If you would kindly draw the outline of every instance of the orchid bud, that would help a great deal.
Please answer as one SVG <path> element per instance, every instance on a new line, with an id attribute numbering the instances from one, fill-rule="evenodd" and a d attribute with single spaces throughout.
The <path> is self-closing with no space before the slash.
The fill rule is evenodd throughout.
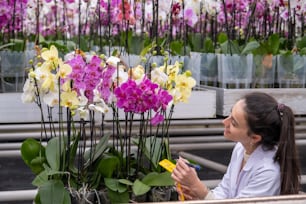
<path id="1" fill-rule="evenodd" d="M 147 60 L 147 58 L 146 57 L 142 57 L 141 60 L 141 61 L 145 63 Z"/>
<path id="2" fill-rule="evenodd" d="M 151 64 L 152 68 L 156 68 L 157 66 L 158 65 L 154 62 Z"/>
<path id="3" fill-rule="evenodd" d="M 192 76 L 192 72 L 189 70 L 188 69 L 185 73 L 185 74 L 187 77 L 191 77 Z"/>
<path id="4" fill-rule="evenodd" d="M 103 54 L 101 54 L 100 57 L 101 59 L 105 59 L 105 55 Z"/>

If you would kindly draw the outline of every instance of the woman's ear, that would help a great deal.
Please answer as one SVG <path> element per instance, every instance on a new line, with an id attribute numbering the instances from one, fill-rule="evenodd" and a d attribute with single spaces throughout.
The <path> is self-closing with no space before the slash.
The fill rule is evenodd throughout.
<path id="1" fill-rule="evenodd" d="M 253 134 L 251 138 L 252 138 L 252 143 L 255 144 L 256 144 L 262 141 L 262 136 L 257 134 Z"/>

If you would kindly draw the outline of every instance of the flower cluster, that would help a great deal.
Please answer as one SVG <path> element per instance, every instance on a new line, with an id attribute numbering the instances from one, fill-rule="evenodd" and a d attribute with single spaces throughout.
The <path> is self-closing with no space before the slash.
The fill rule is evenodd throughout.
<path id="1" fill-rule="evenodd" d="M 151 73 L 151 80 L 146 73 L 144 69 L 141 65 L 129 70 L 120 63 L 120 59 L 116 57 L 111 57 L 99 56 L 95 54 L 74 53 L 66 56 L 66 60 L 64 63 L 58 56 L 58 52 L 56 46 L 51 46 L 50 50 L 43 50 L 41 54 L 42 62 L 37 63 L 36 67 L 30 71 L 29 76 L 25 84 L 22 97 L 24 102 L 33 102 L 38 94 L 49 107 L 53 107 L 57 105 L 68 108 L 74 112 L 74 114 L 79 113 L 81 118 L 87 119 L 88 114 L 88 110 L 94 110 L 103 113 L 107 113 L 110 105 L 115 102 L 117 107 L 125 112 L 130 112 L 138 114 L 153 110 L 156 113 L 153 118 L 153 124 L 159 124 L 155 121 L 159 121 L 164 118 L 161 113 L 165 111 L 170 103 L 187 102 L 191 94 L 192 87 L 195 86 L 195 81 L 191 76 L 189 70 L 181 74 L 181 66 L 178 62 L 173 65 L 167 65 L 160 67 L 156 67 Z"/>
<path id="2" fill-rule="evenodd" d="M 174 106 L 179 102 L 186 102 L 191 95 L 191 91 L 196 83 L 189 71 L 182 72 L 182 65 L 178 62 L 173 65 L 165 64 L 159 68 L 152 64 L 153 69 L 148 73 L 141 64 L 132 68 L 127 68 L 119 58 L 114 56 L 107 57 L 93 53 L 85 53 L 79 50 L 73 53 L 66 54 L 64 62 L 60 57 L 56 47 L 52 45 L 49 49 L 45 48 L 41 49 L 37 48 L 37 55 L 24 86 L 24 91 L 22 95 L 22 101 L 26 103 L 36 102 L 41 111 L 42 131 L 48 143 L 46 147 L 34 140 L 28 139 L 22 144 L 22 154 L 25 161 L 38 176 L 38 180 L 32 182 L 41 189 L 53 189 L 54 181 L 61 183 L 61 190 L 66 186 L 68 190 L 72 187 L 81 192 L 85 189 L 98 189 L 105 186 L 116 194 L 122 194 L 122 189 L 113 189 L 124 179 L 130 179 L 124 182 L 124 199 L 119 202 L 126 202 L 126 193 L 130 193 L 128 186 L 133 185 L 133 191 L 136 196 L 147 192 L 151 188 L 140 181 L 149 172 L 159 171 L 158 162 L 164 158 L 169 158 L 169 151 L 168 130 Z M 97 118 L 93 115 L 102 115 L 102 118 L 111 111 L 113 112 L 112 126 L 110 135 L 105 135 L 104 118 L 99 126 L 101 131 L 97 132 L 95 122 Z M 163 185 L 169 185 L 173 182 L 168 174 L 164 177 L 157 174 L 153 185 L 157 184 L 156 179 Z M 47 116 L 50 127 L 46 128 L 44 110 L 45 104 L 48 110 Z M 28 154 L 31 146 L 37 146 L 40 150 L 32 154 Z M 52 116 L 53 108 L 57 108 L 59 117 L 58 121 Z M 136 153 L 131 151 L 132 144 L 138 146 Z M 109 145 L 109 137 L 113 136 L 113 146 Z M 89 150 L 82 149 L 88 145 L 85 144 L 89 137 Z M 124 116 L 124 125 L 120 125 L 122 112 Z M 63 112 L 66 108 L 68 117 L 63 118 Z M 42 177 L 44 182 L 49 182 L 45 188 L 42 183 Z M 31 160 L 38 160 L 34 167 Z M 88 123 L 90 132 L 85 131 Z M 80 156 L 76 158 L 76 150 Z M 118 202 L 117 196 L 112 197 Z M 59 121 L 59 126 L 53 126 Z M 153 126 L 157 126 L 155 133 Z M 27 155 L 34 155 L 30 159 Z M 80 124 L 80 129 L 75 128 Z M 134 118 L 135 114 L 140 117 Z M 147 161 L 151 162 L 148 167 Z M 72 164 L 78 163 L 77 167 Z"/>

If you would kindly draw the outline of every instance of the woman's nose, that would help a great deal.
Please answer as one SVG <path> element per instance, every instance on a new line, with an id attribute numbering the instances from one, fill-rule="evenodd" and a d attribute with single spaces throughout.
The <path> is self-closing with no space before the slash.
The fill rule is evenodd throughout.
<path id="1" fill-rule="evenodd" d="M 225 125 L 223 126 L 227 126 L 229 123 L 229 117 L 226 118 L 221 122 Z"/>

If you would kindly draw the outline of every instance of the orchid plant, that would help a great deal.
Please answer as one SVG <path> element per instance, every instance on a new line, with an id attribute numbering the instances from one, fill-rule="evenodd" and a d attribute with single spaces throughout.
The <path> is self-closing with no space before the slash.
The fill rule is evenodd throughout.
<path id="1" fill-rule="evenodd" d="M 182 102 L 187 102 L 196 83 L 192 77 L 190 71 L 183 71 L 180 62 L 172 65 L 166 64 L 160 67 L 152 65 L 152 69 L 149 73 L 141 64 L 133 68 L 127 68 L 119 58 L 114 56 L 107 57 L 93 53 L 84 53 L 80 50 L 66 55 L 64 62 L 59 56 L 57 48 L 52 45 L 49 49 L 45 48 L 41 50 L 37 47 L 37 55 L 24 86 L 22 101 L 26 103 L 36 102 L 41 111 L 42 138 L 38 141 L 30 138 L 24 141 L 21 148 L 22 158 L 37 176 L 32 183 L 39 188 L 36 203 L 44 203 L 55 198 L 57 203 L 69 203 L 71 194 L 81 195 L 83 191 L 107 189 L 108 198 L 113 202 L 128 202 L 132 195 L 136 197 L 148 193 L 153 186 L 172 186 L 173 182 L 169 173 L 158 166 L 158 162 L 165 158 L 171 159 L 171 152 L 169 148 L 169 136 L 168 131 L 175 104 Z M 58 117 L 54 117 L 55 112 L 58 113 Z M 107 118 L 109 113 L 112 117 Z"/>

